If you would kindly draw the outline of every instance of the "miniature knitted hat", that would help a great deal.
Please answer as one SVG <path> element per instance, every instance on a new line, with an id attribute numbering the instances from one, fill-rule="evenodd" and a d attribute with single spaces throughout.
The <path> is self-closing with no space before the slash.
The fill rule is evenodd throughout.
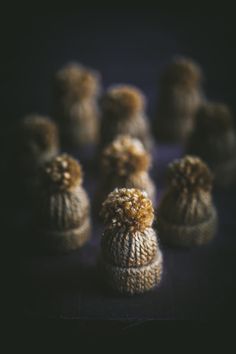
<path id="1" fill-rule="evenodd" d="M 158 211 L 158 218 L 157 225 L 161 241 L 172 246 L 185 246 L 187 247 L 206 243 L 214 237 L 217 227 L 217 213 L 212 201 L 211 191 L 212 185 L 212 175 L 206 164 L 198 158 L 193 156 L 187 156 L 178 160 L 174 160 L 168 167 L 167 179 L 168 183 L 167 190 L 160 203 Z"/>
<path id="2" fill-rule="evenodd" d="M 81 167 L 78 162 L 68 155 L 64 154 L 56 157 L 50 163 L 46 164 L 42 170 L 41 179 L 41 186 L 38 192 L 38 197 L 36 201 L 35 214 L 35 218 L 36 226 L 39 231 L 40 240 L 45 248 L 54 252 L 67 252 L 81 247 L 88 239 L 90 235 L 90 204 L 86 193 L 82 186 L 82 172 Z"/>
<path id="3" fill-rule="evenodd" d="M 121 188 L 115 190 L 109 194 L 102 207 L 101 214 L 103 218 L 105 226 L 105 230 L 102 236 L 101 247 L 101 260 L 105 276 L 108 282 L 113 288 L 119 292 L 127 294 L 133 294 L 142 293 L 151 289 L 160 283 L 162 272 L 162 254 L 159 249 L 156 234 L 152 227 L 154 212 L 151 201 L 147 198 L 146 193 L 136 189 L 132 189 Z"/>
<path id="4" fill-rule="evenodd" d="M 185 142 L 189 135 L 192 129 L 194 121 L 194 115 L 196 111 L 203 99 L 202 88 L 201 90 L 202 75 L 200 67 L 196 63 L 189 59 L 180 57 L 177 57 L 169 64 L 163 73 L 160 80 L 159 98 L 156 118 L 153 122 L 153 128 L 157 139 L 161 141 L 178 142 Z"/>
<path id="5" fill-rule="evenodd" d="M 144 144 L 145 148 L 150 149 L 152 142 L 149 127 L 149 123 L 145 113 L 145 99 L 144 95 L 140 90 L 133 86 L 125 85 L 116 85 L 107 90 L 101 99 L 101 111 L 102 116 L 101 129 L 101 143 L 102 147 L 106 146 L 109 143 L 119 134 L 127 134 L 139 139 Z"/>
<path id="6" fill-rule="evenodd" d="M 59 153 L 59 145 L 58 130 L 56 124 L 46 117 L 34 114 L 27 116 L 20 122 L 18 137 L 17 149 L 20 161 L 21 167 L 31 170 L 33 166 L 39 166 L 50 160 Z"/>
<path id="7" fill-rule="evenodd" d="M 234 129 L 232 115 L 229 109 L 225 104 L 208 102 L 201 106 L 197 112 L 194 130 L 190 136 L 187 148 L 187 152 L 198 156 L 208 163 L 209 167 L 211 168 L 215 178 L 215 183 L 222 186 L 228 186 L 234 181 L 236 181 L 236 135 Z"/>
<path id="8" fill-rule="evenodd" d="M 137 188 L 146 192 L 154 204 L 156 200 L 156 191 L 155 186 L 148 173 L 151 161 L 151 156 L 144 148 L 142 143 L 138 140 L 127 135 L 120 135 L 104 149 L 101 158 L 101 180 L 99 190 L 103 202 L 107 195 L 116 188 L 126 187 L 127 188 Z"/>
<path id="9" fill-rule="evenodd" d="M 56 73 L 54 83 L 54 110 L 55 118 L 59 123 L 63 144 L 70 147 L 79 147 L 90 144 L 94 144 L 98 138 L 99 121 L 98 118 L 99 114 L 97 104 L 97 99 L 100 92 L 100 75 L 95 71 L 76 63 L 70 63 Z"/>

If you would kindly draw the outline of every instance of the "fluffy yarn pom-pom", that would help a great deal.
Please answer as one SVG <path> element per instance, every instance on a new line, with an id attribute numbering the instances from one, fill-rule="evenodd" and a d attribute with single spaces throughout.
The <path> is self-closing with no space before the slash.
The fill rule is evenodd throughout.
<path id="1" fill-rule="evenodd" d="M 195 86 L 199 84 L 202 78 L 202 73 L 200 68 L 195 62 L 190 59 L 182 57 L 176 57 L 167 67 L 162 76 L 162 81 L 163 85 L 167 85 L 182 84 L 191 87 Z"/>
<path id="2" fill-rule="evenodd" d="M 150 163 L 150 156 L 145 150 L 142 144 L 138 139 L 132 138 L 127 135 L 120 135 L 110 144 L 104 149 L 102 156 L 102 164 L 103 170 L 107 174 L 117 174 L 120 176 L 126 176 L 134 173 L 148 170 Z"/>
<path id="3" fill-rule="evenodd" d="M 135 87 L 126 85 L 119 85 L 113 87 L 108 90 L 106 94 L 102 97 L 101 101 L 101 105 L 102 111 L 106 114 L 110 114 L 113 116 L 120 118 L 129 116 L 141 111 L 144 109 L 145 102 L 145 98 L 141 91 Z"/>
<path id="4" fill-rule="evenodd" d="M 169 165 L 168 170 L 168 177 L 169 183 L 173 188 L 182 192 L 188 193 L 195 192 L 199 191 L 201 189 L 206 191 L 210 191 L 212 186 L 212 175 L 209 169 L 205 163 L 200 159 L 196 157 L 192 156 L 186 156 L 181 159 L 175 160 Z"/>
<path id="5" fill-rule="evenodd" d="M 225 104 L 219 103 L 213 103 L 210 102 L 206 103 L 200 107 L 196 114 L 196 125 L 198 130 L 204 133 L 204 132 L 221 133 L 227 131 L 227 130 L 232 128 L 233 123 L 232 122 L 232 117 L 231 113 L 229 109 Z"/>
<path id="6" fill-rule="evenodd" d="M 108 195 L 107 199 L 103 203 L 101 213 L 103 219 L 105 224 L 108 228 L 123 227 L 127 228 L 132 231 L 143 231 L 147 228 L 151 226 L 153 221 L 154 215 L 154 211 L 151 200 L 147 198 L 147 194 L 137 189 L 130 188 L 132 189 L 120 188 L 122 189 L 116 189 Z"/>
<path id="7" fill-rule="evenodd" d="M 82 171 L 81 167 L 78 162 L 67 154 L 63 154 L 56 157 L 50 162 L 46 164 L 43 170 L 44 181 L 44 185 L 50 189 L 59 190 L 69 190 L 74 187 L 82 183 Z"/>

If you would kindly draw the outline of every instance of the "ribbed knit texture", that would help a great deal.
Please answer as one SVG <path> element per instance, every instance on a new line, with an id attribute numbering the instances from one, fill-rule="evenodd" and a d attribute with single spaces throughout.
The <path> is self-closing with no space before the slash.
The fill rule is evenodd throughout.
<path id="1" fill-rule="evenodd" d="M 162 255 L 158 245 L 156 233 L 151 227 L 153 218 L 145 212 L 150 213 L 154 211 L 147 211 L 148 207 L 146 203 L 151 203 L 143 193 L 136 189 L 128 189 L 122 188 L 110 193 L 103 205 L 102 214 L 105 218 L 106 227 L 102 236 L 101 247 L 101 261 L 108 283 L 116 290 L 122 293 L 129 294 L 135 294 L 144 292 L 149 290 L 156 286 L 160 282 L 162 273 Z M 131 212 L 123 210 L 119 219 L 119 208 L 123 206 L 128 208 L 131 202 L 130 208 L 139 208 Z M 116 204 L 116 198 L 117 198 L 117 210 L 114 204 L 114 209 L 109 206 L 110 201 Z M 122 201 L 118 201 L 119 197 Z"/>
<path id="2" fill-rule="evenodd" d="M 191 246 L 206 243 L 214 237 L 217 229 L 217 213 L 212 201 L 211 190 L 211 175 L 209 170 L 205 164 L 198 158 L 190 156 L 184 158 L 173 162 L 169 167 L 169 184 L 165 193 L 160 203 L 157 213 L 157 227 L 159 232 L 160 238 L 162 242 L 173 246 Z"/>
<path id="3" fill-rule="evenodd" d="M 49 164 L 45 166 L 42 172 L 42 180 L 41 187 L 38 192 L 38 197 L 35 201 L 35 221 L 38 231 L 42 246 L 54 252 L 67 252 L 78 248 L 84 244 L 90 236 L 90 204 L 86 193 L 81 184 L 82 175 L 80 167 L 76 161 L 67 155 L 60 155 Z"/>

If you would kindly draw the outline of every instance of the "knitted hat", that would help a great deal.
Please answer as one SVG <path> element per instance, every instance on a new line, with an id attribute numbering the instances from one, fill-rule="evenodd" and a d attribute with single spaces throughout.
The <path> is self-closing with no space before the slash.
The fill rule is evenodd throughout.
<path id="1" fill-rule="evenodd" d="M 152 141 L 149 128 L 149 123 L 145 114 L 145 98 L 142 92 L 135 87 L 127 85 L 116 85 L 107 90 L 101 99 L 102 122 L 101 123 L 101 143 L 102 147 L 106 146 L 110 142 L 119 134 L 127 134 L 139 139 L 144 144 L 145 148 L 150 149 Z"/>
<path id="2" fill-rule="evenodd" d="M 63 144 L 67 147 L 73 148 L 95 143 L 98 138 L 98 128 L 99 128 L 97 100 L 100 90 L 100 76 L 97 72 L 76 63 L 70 63 L 56 73 L 54 83 L 54 109 L 55 119 L 58 121 Z"/>
<path id="3" fill-rule="evenodd" d="M 101 256 L 104 273 L 107 280 L 114 289 L 122 293 L 131 294 L 142 293 L 151 289 L 160 283 L 162 272 L 162 254 L 159 249 L 156 235 L 151 226 L 154 218 L 154 212 L 151 201 L 147 198 L 146 193 L 136 189 L 129 189 L 123 188 L 121 189 L 116 189 L 111 193 L 108 196 L 102 207 L 101 215 L 103 218 L 105 226 L 105 230 L 102 236 L 101 246 L 102 250 Z"/>
<path id="4" fill-rule="evenodd" d="M 236 136 L 233 125 L 232 115 L 229 109 L 225 104 L 208 102 L 201 106 L 197 112 L 194 130 L 191 136 L 190 136 L 187 148 L 187 152 L 198 156 L 208 163 L 209 167 L 211 168 L 215 178 L 215 183 L 222 186 L 228 186 L 234 181 L 236 181 Z"/>
<path id="5" fill-rule="evenodd" d="M 217 213 L 212 201 L 211 193 L 212 183 L 212 175 L 206 164 L 198 158 L 193 156 L 187 156 L 181 159 L 173 161 L 168 168 L 168 183 L 167 190 L 162 199 L 158 211 L 158 220 L 157 224 L 160 238 L 164 243 L 175 246 L 190 246 L 204 244 L 211 240 L 215 236 L 217 225 Z"/>
<path id="6" fill-rule="evenodd" d="M 158 140 L 172 142 L 185 142 L 189 135 L 192 129 L 194 121 L 194 115 L 196 111 L 203 99 L 201 87 L 202 75 L 200 67 L 190 59 L 177 57 L 166 68 L 161 77 L 160 82 L 159 97 L 157 111 L 157 115 L 153 122 L 153 129 Z"/>
<path id="7" fill-rule="evenodd" d="M 34 166 L 38 166 L 43 164 L 51 159 L 58 154 L 59 148 L 58 130 L 56 124 L 46 117 L 32 114 L 33 115 L 26 116 L 20 123 L 18 135 L 18 139 L 17 150 L 22 168 L 30 169 Z"/>
<path id="8" fill-rule="evenodd" d="M 48 248 L 50 251 L 67 252 L 81 247 L 88 239 L 90 235 L 90 207 L 88 198 L 86 193 L 82 186 L 82 173 L 81 168 L 77 161 L 68 155 L 64 154 L 57 157 L 42 169 L 41 180 L 41 187 L 38 192 L 38 197 L 36 201 L 35 214 L 36 227 L 40 230 L 39 235 L 44 247 Z"/>
<path id="9" fill-rule="evenodd" d="M 144 149 L 143 145 L 139 140 L 126 135 L 120 135 L 104 149 L 102 153 L 101 164 L 101 179 L 99 187 L 100 198 L 100 202 L 104 201 L 107 195 L 116 188 L 126 187 L 127 188 L 137 188 L 147 192 L 150 199 L 155 203 L 156 197 L 156 191 L 155 186 L 148 173 L 149 167 L 150 167 L 151 157 L 148 152 Z"/>

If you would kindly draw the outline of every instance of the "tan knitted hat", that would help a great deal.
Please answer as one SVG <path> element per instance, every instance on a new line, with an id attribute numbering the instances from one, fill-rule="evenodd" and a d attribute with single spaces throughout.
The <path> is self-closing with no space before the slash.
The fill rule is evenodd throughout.
<path id="1" fill-rule="evenodd" d="M 153 130 L 156 136 L 159 141 L 182 143 L 185 142 L 192 130 L 194 122 L 194 114 L 203 100 L 203 95 L 201 85 L 202 79 L 202 75 L 200 67 L 190 59 L 181 57 L 177 57 L 169 64 L 163 73 L 160 80 L 159 96 L 156 116 L 153 122 Z"/>
<path id="2" fill-rule="evenodd" d="M 59 150 L 59 141 L 57 125 L 47 117 L 35 114 L 33 114 L 25 117 L 20 123 L 18 135 L 18 139 L 17 150 L 22 168 L 30 170 L 35 166 L 39 166 L 49 161 L 58 154 Z"/>
<path id="3" fill-rule="evenodd" d="M 105 230 L 102 236 L 101 247 L 101 260 L 105 277 L 110 285 L 116 290 L 122 293 L 129 294 L 133 294 L 142 293 L 151 289 L 160 283 L 162 272 L 162 254 L 158 246 L 157 238 L 155 232 L 152 228 L 152 224 L 154 216 L 154 212 L 151 201 L 147 198 L 146 193 L 136 189 L 132 189 L 121 188 L 115 190 L 109 194 L 103 205 L 101 213 L 105 226 Z"/>
<path id="4" fill-rule="evenodd" d="M 145 113 L 145 99 L 144 95 L 140 90 L 133 86 L 127 85 L 116 85 L 107 90 L 107 91 L 103 96 L 101 100 L 101 112 L 102 116 L 101 127 L 101 149 L 116 138 L 117 135 L 126 134 L 138 139 L 142 142 L 146 149 L 150 149 L 152 145 L 152 139 L 150 133 L 149 123 Z"/>
<path id="5" fill-rule="evenodd" d="M 234 128 L 232 115 L 227 105 L 221 103 L 207 102 L 198 109 L 196 116 L 195 126 L 188 143 L 187 152 L 198 156 L 207 162 L 214 175 L 214 182 L 218 185 L 225 187 L 229 186 L 236 181 L 236 136 Z"/>
<path id="6" fill-rule="evenodd" d="M 168 183 L 167 190 L 162 199 L 159 206 L 157 216 L 157 225 L 161 241 L 172 246 L 191 246 L 204 244 L 211 240 L 215 235 L 217 228 L 217 213 L 212 201 L 211 191 L 212 185 L 212 175 L 206 164 L 198 158 L 193 156 L 187 156 L 181 159 L 173 161 L 169 166 L 168 171 Z"/>
<path id="7" fill-rule="evenodd" d="M 64 146 L 72 148 L 82 147 L 89 144 L 95 144 L 98 139 L 99 119 L 99 115 L 97 103 L 97 98 L 100 91 L 100 75 L 95 71 L 76 63 L 69 63 L 56 73 L 54 83 L 54 112 L 55 118 L 58 122 L 60 129 L 61 139 Z"/>
<path id="8" fill-rule="evenodd" d="M 39 168 L 56 156 L 59 152 L 59 139 L 57 125 L 47 117 L 34 114 L 25 117 L 19 124 L 16 139 L 16 164 L 18 172 L 18 181 L 21 185 L 25 198 L 32 197 L 39 182 L 38 173 Z"/>
<path id="9" fill-rule="evenodd" d="M 144 148 L 142 143 L 138 140 L 127 135 L 120 135 L 103 150 L 101 158 L 101 173 L 97 196 L 99 200 L 97 203 L 100 209 L 101 204 L 105 199 L 108 194 L 116 188 L 136 188 L 147 192 L 148 197 L 155 203 L 156 199 L 156 189 L 154 184 L 150 177 L 148 172 L 151 162 L 151 156 Z"/>
<path id="10" fill-rule="evenodd" d="M 87 241 L 90 236 L 90 204 L 86 193 L 81 185 L 82 181 L 82 173 L 81 168 L 78 162 L 68 155 L 64 154 L 56 157 L 53 161 L 45 165 L 42 171 L 41 182 L 41 188 L 39 188 L 35 209 L 35 220 L 36 226 L 39 230 L 39 237 L 44 247 L 54 252 L 66 252 L 77 249 L 83 245 Z"/>

